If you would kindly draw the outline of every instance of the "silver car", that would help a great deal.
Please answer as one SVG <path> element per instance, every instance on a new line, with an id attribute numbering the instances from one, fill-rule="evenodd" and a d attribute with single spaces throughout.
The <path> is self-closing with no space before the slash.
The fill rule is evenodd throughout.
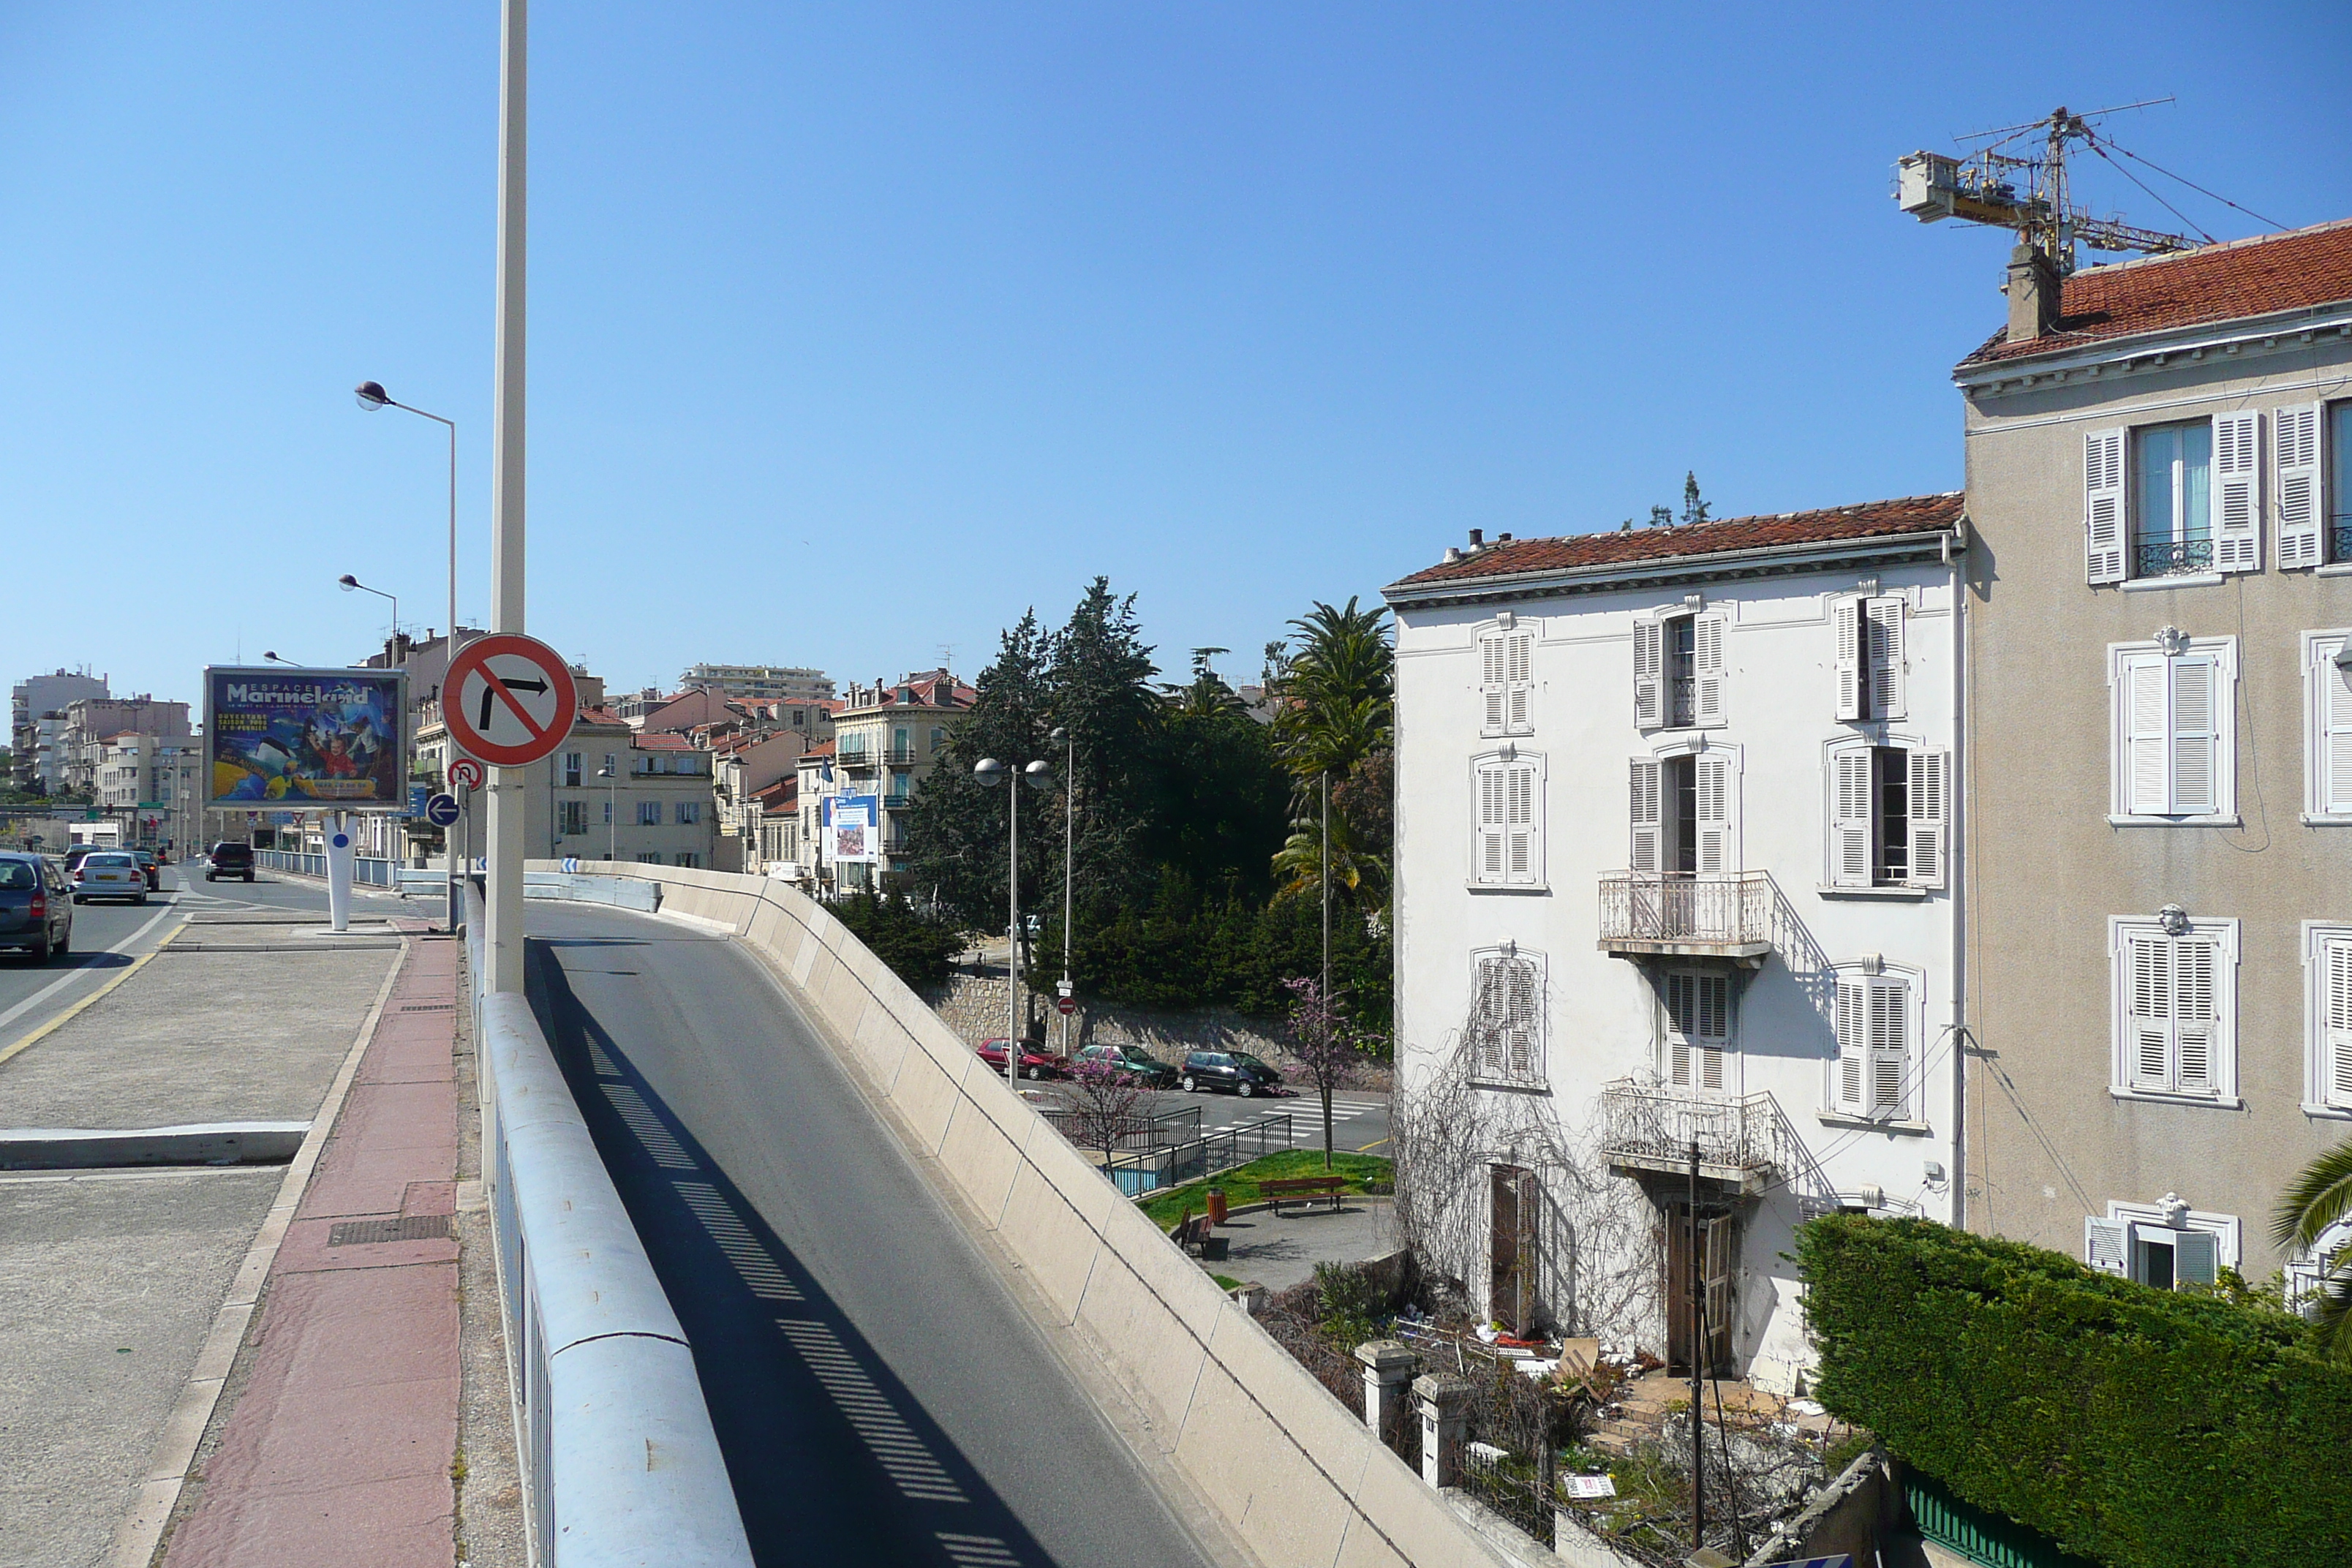
<path id="1" fill-rule="evenodd" d="M 0 853 L 0 947 L 17 947 L 30 952 L 37 963 L 69 951 L 73 911 L 64 875 L 43 857 L 27 853 Z"/>
<path id="2" fill-rule="evenodd" d="M 148 889 L 145 874 L 131 853 L 121 851 L 100 851 L 85 856 L 73 870 L 73 901 L 81 902 L 95 899 L 120 899 L 141 904 L 146 903 Z"/>

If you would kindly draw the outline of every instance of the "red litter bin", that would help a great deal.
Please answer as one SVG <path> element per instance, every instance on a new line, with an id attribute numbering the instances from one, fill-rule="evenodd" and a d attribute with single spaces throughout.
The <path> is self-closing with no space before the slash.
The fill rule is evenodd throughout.
<path id="1" fill-rule="evenodd" d="M 1228 1210 L 1226 1195 L 1222 1188 L 1211 1187 L 1206 1192 L 1207 1216 L 1212 1226 L 1222 1226 L 1228 1223 Z"/>

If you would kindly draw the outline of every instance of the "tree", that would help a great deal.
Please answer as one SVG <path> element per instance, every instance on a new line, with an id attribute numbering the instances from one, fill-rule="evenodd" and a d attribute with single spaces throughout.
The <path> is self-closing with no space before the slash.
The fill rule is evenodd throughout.
<path id="1" fill-rule="evenodd" d="M 866 890 L 840 900 L 832 910 L 842 923 L 909 986 L 919 988 L 945 982 L 952 959 L 964 944 L 953 922 L 920 913 L 898 892 L 881 899 Z"/>
<path id="2" fill-rule="evenodd" d="M 1289 1029 L 1291 1052 L 1318 1092 L 1321 1105 L 1327 1171 L 1332 1167 L 1335 1140 L 1332 1099 L 1335 1090 L 1350 1086 L 1368 1053 L 1369 1039 L 1348 1023 L 1343 1005 L 1325 993 L 1318 980 L 1295 977 L 1283 983 L 1292 998 Z"/>
<path id="3" fill-rule="evenodd" d="M 1712 521 L 1709 505 L 1702 499 L 1698 483 L 1696 479 L 1695 471 L 1686 471 L 1681 521 L 1684 525 L 1696 525 Z"/>
<path id="4" fill-rule="evenodd" d="M 1102 1153 L 1106 1174 L 1109 1174 L 1119 1139 L 1148 1113 L 1153 1095 L 1139 1076 L 1116 1064 L 1106 1056 L 1084 1058 L 1073 1066 L 1068 1089 L 1064 1095 L 1076 1141 Z"/>
<path id="5" fill-rule="evenodd" d="M 1076 824 L 1072 855 L 1075 879 L 1091 906 L 1106 901 L 1121 904 L 1148 896 L 1156 878 L 1149 852 L 1156 800 L 1156 769 L 1164 701 L 1150 682 L 1159 671 L 1141 636 L 1133 595 L 1117 596 L 1099 575 L 1090 584 L 1065 626 L 1052 640 L 1045 683 L 1051 721 L 1066 729 L 1071 746 L 1049 759 L 1060 772 L 1066 763 L 1073 775 L 1062 786 L 1076 791 Z M 1061 841 L 1055 836 L 1053 861 L 1057 874 L 1061 864 Z"/>
<path id="6" fill-rule="evenodd" d="M 2352 1140 L 2342 1141 L 2318 1156 L 2300 1172 L 2278 1201 L 2273 1215 L 2273 1240 L 2282 1247 L 2293 1245 L 2315 1254 L 2318 1242 L 2331 1227 L 2352 1215 Z M 2337 1252 L 2332 1268 L 2320 1282 L 2321 1293 L 2315 1321 L 2315 1331 L 2323 1352 L 2338 1361 L 2352 1364 L 2352 1247 Z"/>

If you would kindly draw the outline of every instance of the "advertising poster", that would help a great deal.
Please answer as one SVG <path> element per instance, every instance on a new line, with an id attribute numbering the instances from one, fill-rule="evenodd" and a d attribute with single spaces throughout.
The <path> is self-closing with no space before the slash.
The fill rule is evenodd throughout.
<path id="1" fill-rule="evenodd" d="M 835 864 L 874 863 L 877 860 L 878 820 L 878 797 L 871 795 L 843 795 L 826 798 L 826 845 L 829 858 Z"/>
<path id="2" fill-rule="evenodd" d="M 268 806 L 292 809 L 399 810 L 407 805 L 404 721 L 404 670 L 212 667 L 205 670 L 205 725 L 209 780 L 207 807 Z"/>

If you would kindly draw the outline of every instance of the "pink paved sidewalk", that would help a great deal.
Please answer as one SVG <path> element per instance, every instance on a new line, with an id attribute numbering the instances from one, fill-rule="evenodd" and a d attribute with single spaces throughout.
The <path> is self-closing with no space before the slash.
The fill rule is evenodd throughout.
<path id="1" fill-rule="evenodd" d="M 453 1073 L 457 943 L 413 935 L 382 1016 L 312 1178 L 272 1264 L 265 1310 L 250 1349 L 252 1373 L 205 1469 L 201 1500 L 171 1537 L 165 1568 L 306 1568 L 341 1563 L 381 1568 L 448 1568 L 455 1557 L 453 1464 L 459 1408 L 458 1244 L 450 1237 L 458 1156 L 457 1091 Z M 423 1218 L 425 1239 L 331 1243 L 339 1223 Z"/>

